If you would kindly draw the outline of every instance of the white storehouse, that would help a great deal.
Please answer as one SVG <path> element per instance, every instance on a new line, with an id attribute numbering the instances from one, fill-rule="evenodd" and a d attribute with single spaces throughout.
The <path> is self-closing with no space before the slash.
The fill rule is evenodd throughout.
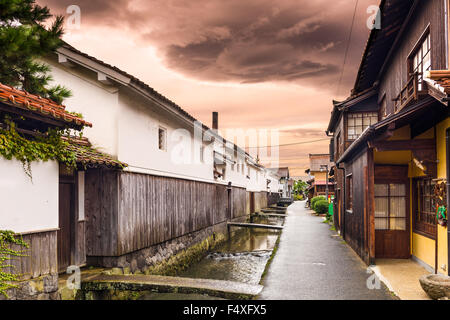
<path id="1" fill-rule="evenodd" d="M 218 133 L 218 114 L 214 113 L 212 129 L 203 125 L 180 107 L 132 75 L 84 53 L 66 44 L 44 62 L 49 64 L 55 82 L 70 89 L 74 95 L 65 101 L 68 110 L 79 113 L 95 125 L 91 128 L 87 128 L 83 134 L 97 149 L 112 156 L 116 161 L 128 165 L 122 170 L 99 168 L 90 169 L 78 174 L 83 176 L 84 198 L 77 198 L 85 224 L 86 264 L 107 267 L 129 267 L 134 271 L 139 270 L 144 271 L 148 265 L 142 265 L 149 248 L 167 246 L 175 240 L 189 246 L 190 235 L 204 232 L 210 234 L 229 220 L 240 219 L 277 201 L 279 188 L 274 182 L 276 178 L 247 153 L 236 145 L 223 139 Z M 60 219 L 59 228 L 63 227 Z"/>

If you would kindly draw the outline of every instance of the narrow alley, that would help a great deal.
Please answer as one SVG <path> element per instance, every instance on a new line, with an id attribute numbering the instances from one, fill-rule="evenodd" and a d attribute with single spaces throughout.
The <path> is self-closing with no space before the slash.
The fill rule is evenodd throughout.
<path id="1" fill-rule="evenodd" d="M 367 281 L 371 275 L 367 271 L 367 267 L 351 249 L 347 246 L 336 232 L 330 230 L 330 226 L 324 223 L 322 218 L 313 215 L 311 211 L 305 207 L 305 202 L 295 202 L 288 210 L 288 214 L 277 252 L 270 266 L 264 282 L 264 288 L 259 299 L 267 300 L 389 300 L 394 298 L 382 283 L 380 289 L 369 290 L 367 286 Z"/>

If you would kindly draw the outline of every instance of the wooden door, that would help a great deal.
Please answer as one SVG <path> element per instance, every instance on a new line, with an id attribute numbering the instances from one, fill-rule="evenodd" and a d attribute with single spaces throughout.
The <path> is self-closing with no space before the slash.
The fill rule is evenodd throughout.
<path id="1" fill-rule="evenodd" d="M 59 220 L 58 243 L 58 268 L 60 272 L 64 272 L 71 263 L 72 241 L 73 226 L 74 206 L 74 185 L 71 183 L 66 183 L 60 182 L 59 187 Z"/>
<path id="2" fill-rule="evenodd" d="M 395 259 L 406 259 L 410 258 L 410 225 L 409 202 L 409 183 L 393 182 L 394 183 L 382 182 L 376 182 L 375 187 L 375 225 L 376 235 L 375 233 L 376 258 Z"/>
<path id="3" fill-rule="evenodd" d="M 255 213 L 255 194 L 256 193 L 252 192 L 250 194 L 250 214 Z"/>

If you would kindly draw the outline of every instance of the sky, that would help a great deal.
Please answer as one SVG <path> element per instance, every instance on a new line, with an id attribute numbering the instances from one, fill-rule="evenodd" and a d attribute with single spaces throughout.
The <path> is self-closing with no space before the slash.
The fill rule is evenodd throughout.
<path id="1" fill-rule="evenodd" d="M 114 0 L 38 0 L 39 5 L 47 5 L 53 14 L 66 15 L 66 33 L 63 39 L 80 50 L 134 75 L 176 103 L 206 125 L 211 126 L 211 112 L 219 111 L 219 126 L 225 137 L 227 130 L 277 130 L 279 134 L 279 145 L 288 145 L 279 148 L 280 166 L 290 166 L 292 176 L 303 176 L 309 165 L 308 154 L 313 153 L 328 153 L 329 143 L 325 134 L 332 109 L 332 100 L 343 100 L 350 94 L 369 33 L 367 22 L 372 13 L 368 11 L 369 6 L 378 4 L 379 0 L 276 0 Z M 351 40 L 348 41 L 356 2 L 357 8 Z M 272 141 L 260 139 L 259 146 L 273 146 Z M 343 69 L 346 46 L 349 45 L 347 62 Z M 80 14 L 78 19 L 71 5 L 78 6 Z M 258 149 L 248 149 L 254 153 Z"/>

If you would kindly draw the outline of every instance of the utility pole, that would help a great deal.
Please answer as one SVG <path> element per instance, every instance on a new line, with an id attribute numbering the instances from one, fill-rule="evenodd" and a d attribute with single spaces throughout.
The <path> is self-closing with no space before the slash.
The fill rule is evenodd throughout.
<path id="1" fill-rule="evenodd" d="M 329 200 L 329 166 L 327 165 L 321 165 L 321 170 L 326 170 L 326 198 L 328 202 Z"/>

